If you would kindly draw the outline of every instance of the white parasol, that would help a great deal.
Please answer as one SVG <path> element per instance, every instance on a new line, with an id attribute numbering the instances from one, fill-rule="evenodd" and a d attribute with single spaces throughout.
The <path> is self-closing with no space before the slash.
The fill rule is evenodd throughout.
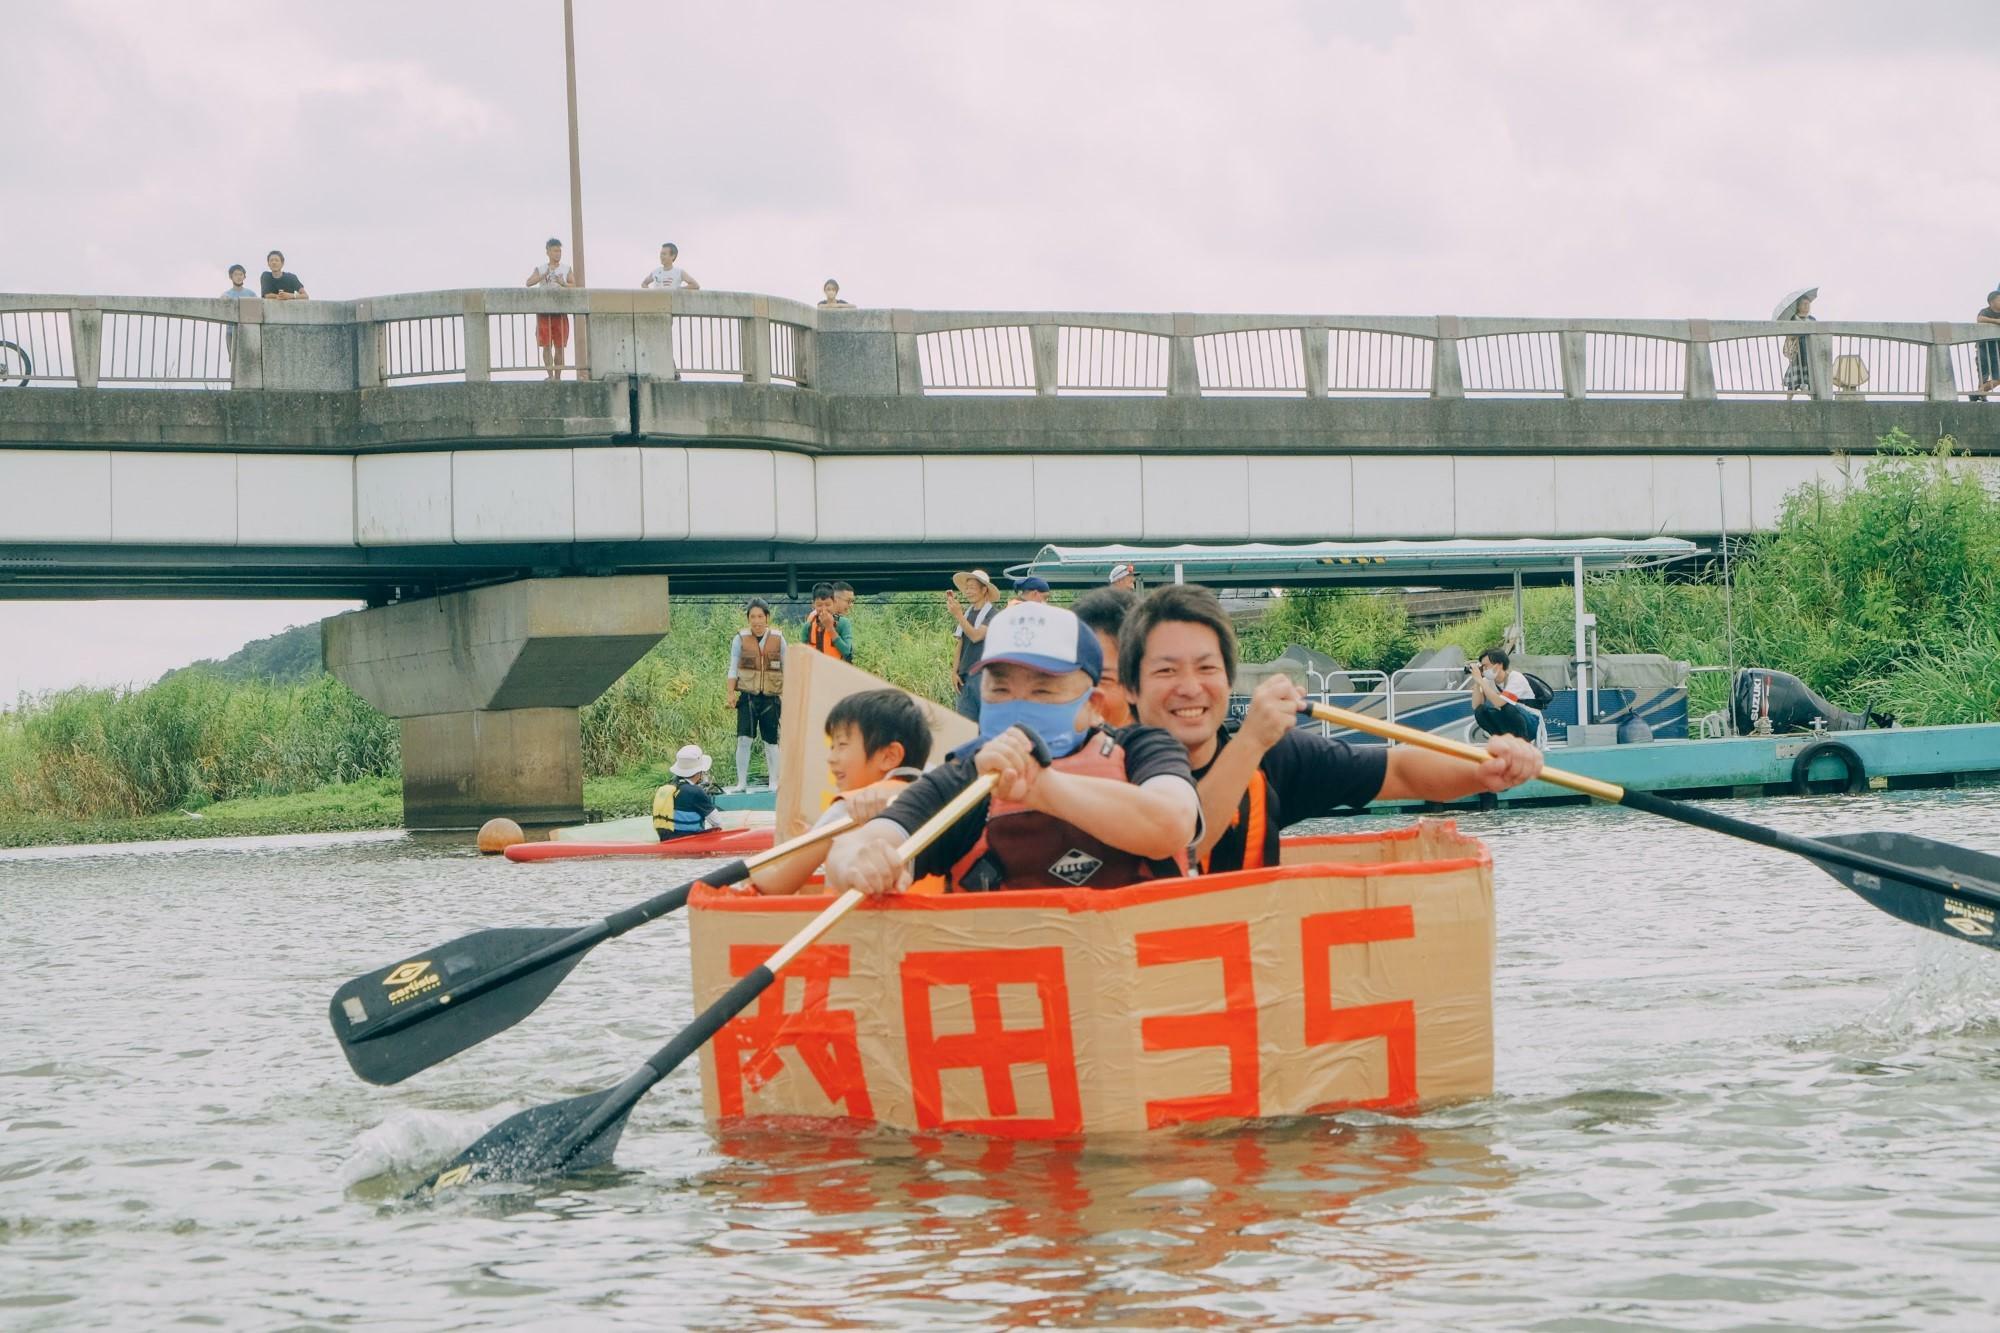
<path id="1" fill-rule="evenodd" d="M 1798 302 L 1803 299 L 1817 297 L 1819 290 L 1816 286 L 1795 291 L 1781 301 L 1775 309 L 1771 318 L 1775 321 L 1789 319 L 1793 317 Z"/>

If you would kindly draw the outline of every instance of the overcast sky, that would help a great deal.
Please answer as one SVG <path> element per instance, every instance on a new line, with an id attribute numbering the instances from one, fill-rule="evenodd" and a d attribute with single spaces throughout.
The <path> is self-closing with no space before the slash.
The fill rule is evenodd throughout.
<path id="1" fill-rule="evenodd" d="M 2000 64 L 1992 0 L 1788 0 L 1629 4 L 1582 0 L 1243 3 L 659 3 L 577 0 L 587 270 L 592 286 L 635 286 L 668 238 L 703 285 L 813 299 L 829 274 L 860 304 L 937 307 L 1764 318 L 1788 287 L 1821 284 L 1821 318 L 1967 320 L 2000 275 L 2000 183 L 1992 169 Z M 551 234 L 570 239 L 558 0 L 213 0 L 8 4 L 0 74 L 13 115 L 0 143 L 0 291 L 212 294 L 275 245 L 320 298 L 519 283 Z M 326 603 L 0 604 L 0 692 L 141 679 L 328 610 Z"/>

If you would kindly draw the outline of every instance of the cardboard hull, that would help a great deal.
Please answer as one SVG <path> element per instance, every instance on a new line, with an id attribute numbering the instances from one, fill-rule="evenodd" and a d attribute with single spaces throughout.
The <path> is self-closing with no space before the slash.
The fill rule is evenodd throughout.
<path id="1" fill-rule="evenodd" d="M 1307 863 L 1107 891 L 1056 890 L 880 900 L 852 913 L 795 961 L 784 978 L 702 1050 L 704 1114 L 719 1125 L 768 1117 L 838 1119 L 902 1129 L 1049 1139 L 1364 1107 L 1403 1111 L 1492 1092 L 1492 908 L 1490 856 L 1446 820 L 1408 829 L 1301 841 L 1286 850 Z M 710 1003 L 824 907 L 825 897 L 763 898 L 721 890 L 698 890 L 689 907 L 696 1003 Z"/>

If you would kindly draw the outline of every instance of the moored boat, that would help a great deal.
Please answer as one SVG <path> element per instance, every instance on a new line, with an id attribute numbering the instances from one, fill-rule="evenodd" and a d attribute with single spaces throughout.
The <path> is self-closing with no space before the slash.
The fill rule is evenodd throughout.
<path id="1" fill-rule="evenodd" d="M 570 840 L 523 843 L 507 847 L 504 853 L 510 861 L 523 862 L 602 857 L 705 857 L 752 854 L 770 849 L 775 843 L 775 828 L 768 824 L 755 827 L 711 830 L 663 841 L 655 837 L 642 841 L 585 842 Z"/>
<path id="2" fill-rule="evenodd" d="M 876 900 L 851 913 L 790 964 L 781 984 L 720 1030 L 701 1055 L 705 1116 L 722 1127 L 768 1117 L 841 1120 L 914 1131 L 958 1131 L 1019 1138 L 1053 1138 L 1365 1107 L 1404 1111 L 1492 1092 L 1492 905 L 1490 857 L 1483 845 L 1442 820 L 1386 832 L 1288 840 L 1283 866 L 1098 891 L 1067 889 Z M 689 902 L 696 1005 L 711 1003 L 826 905 L 824 896 L 772 897 L 700 887 Z"/>

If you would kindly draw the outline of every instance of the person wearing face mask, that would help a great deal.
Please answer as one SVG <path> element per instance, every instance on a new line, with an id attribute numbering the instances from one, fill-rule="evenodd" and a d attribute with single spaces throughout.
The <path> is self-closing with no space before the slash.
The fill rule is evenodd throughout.
<path id="1" fill-rule="evenodd" d="M 913 877 L 942 874 L 953 892 L 1035 888 L 1112 888 L 1186 873 L 1189 847 L 1200 837 L 1200 805 L 1183 745 L 1158 728 L 1136 727 L 1114 733 L 1103 728 L 1103 650 L 1096 633 L 1065 608 L 1023 601 L 990 621 L 983 657 L 972 669 L 980 685 L 980 737 L 908 787 L 878 818 L 834 842 L 825 866 L 827 885 L 835 893 L 855 888 L 874 895 L 903 891 Z M 897 859 L 896 846 L 983 773 L 998 777 L 992 796 L 947 830 L 907 866 Z M 1052 760 L 1046 768 L 1038 764 L 1024 727 L 1042 739 Z"/>
<path id="2" fill-rule="evenodd" d="M 1278 864 L 1280 830 L 1291 824 L 1347 809 L 1360 809 L 1376 799 L 1444 802 L 1519 785 L 1540 774 L 1543 757 L 1535 747 L 1515 737 L 1495 736 L 1486 747 L 1492 757 L 1478 765 L 1410 746 L 1356 746 L 1297 726 L 1307 696 L 1285 675 L 1272 676 L 1257 689 L 1239 726 L 1225 729 L 1237 645 L 1230 620 L 1212 591 L 1195 585 L 1169 585 L 1147 595 L 1128 615 L 1120 637 L 1121 677 L 1133 700 L 1140 728 L 1164 728 L 1184 746 L 1200 792 L 1206 829 L 1196 856 L 1204 874 Z"/>

